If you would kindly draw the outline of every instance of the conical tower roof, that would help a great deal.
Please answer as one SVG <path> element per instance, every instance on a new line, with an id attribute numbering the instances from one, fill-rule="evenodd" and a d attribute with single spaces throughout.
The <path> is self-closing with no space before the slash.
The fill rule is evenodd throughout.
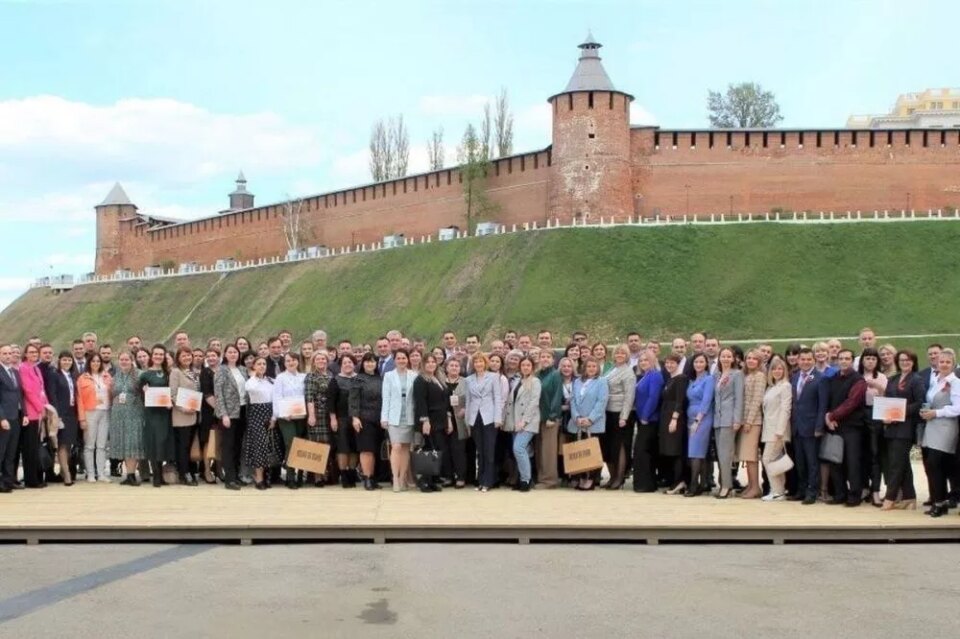
<path id="1" fill-rule="evenodd" d="M 591 32 L 588 31 L 586 38 L 578 47 L 581 51 L 578 63 L 565 89 L 557 95 L 574 92 L 603 91 L 610 91 L 627 94 L 615 88 L 603 66 L 598 52 L 603 45 L 596 41 Z"/>
<path id="2" fill-rule="evenodd" d="M 118 205 L 131 205 L 133 204 L 119 182 L 117 182 L 111 189 L 103 201 L 99 206 Z"/>

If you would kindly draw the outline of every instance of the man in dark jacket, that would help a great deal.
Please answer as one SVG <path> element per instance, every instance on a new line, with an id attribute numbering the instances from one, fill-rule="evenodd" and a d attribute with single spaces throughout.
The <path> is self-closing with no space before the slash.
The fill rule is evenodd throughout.
<path id="1" fill-rule="evenodd" d="M 865 411 L 866 380 L 853 368 L 854 354 L 850 349 L 843 349 L 838 354 L 839 372 L 828 380 L 828 408 L 824 419 L 827 429 L 843 437 L 844 448 L 842 464 L 831 463 L 831 478 L 835 493 L 833 499 L 830 503 L 835 505 L 844 504 L 851 507 L 859 506 L 862 500 L 861 456 Z"/>
<path id="2" fill-rule="evenodd" d="M 790 378 L 793 395 L 791 417 L 792 433 L 797 469 L 797 491 L 789 499 L 798 501 L 802 499 L 805 506 L 816 503 L 819 487 L 819 458 L 818 453 L 819 443 L 824 427 L 824 418 L 827 407 L 828 391 L 825 378 L 816 370 L 813 352 L 810 348 L 801 348 L 798 357 L 799 370 Z"/>

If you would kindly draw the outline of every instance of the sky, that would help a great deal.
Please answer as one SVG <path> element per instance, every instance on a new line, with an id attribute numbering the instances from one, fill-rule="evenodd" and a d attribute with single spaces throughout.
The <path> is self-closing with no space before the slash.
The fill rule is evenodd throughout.
<path id="1" fill-rule="evenodd" d="M 550 145 L 550 112 L 545 98 L 563 89 L 576 64 L 579 44 L 589 29 L 602 45 L 603 64 L 616 87 L 635 95 L 632 122 L 670 127 L 706 127 L 706 94 L 735 82 L 754 81 L 775 93 L 787 127 L 842 127 L 851 113 L 886 113 L 900 93 L 960 85 L 954 41 L 935 26 L 957 24 L 960 2 L 926 0 L 699 0 L 695 1 L 451 0 L 419 1 L 169 0 L 78 1 L 0 0 L 0 242 L 0 310 L 41 276 L 92 271 L 95 249 L 95 207 L 118 180 L 143 213 L 190 219 L 224 210 L 237 173 L 242 169 L 259 204 L 370 182 L 366 151 L 373 122 L 402 113 L 410 133 L 410 172 L 426 169 L 426 141 L 435 128 L 443 127 L 447 164 L 455 163 L 455 148 L 467 124 L 478 120 L 484 103 L 505 87 L 515 118 L 514 151 L 538 150 Z"/>

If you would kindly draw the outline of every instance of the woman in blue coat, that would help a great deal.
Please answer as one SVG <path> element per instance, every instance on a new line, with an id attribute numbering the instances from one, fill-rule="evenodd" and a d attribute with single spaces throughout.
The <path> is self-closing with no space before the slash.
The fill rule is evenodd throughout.
<path id="1" fill-rule="evenodd" d="M 713 427 L 715 380 L 708 370 L 709 365 L 706 355 L 701 353 L 694 356 L 692 363 L 695 377 L 687 389 L 688 408 L 687 413 L 688 435 L 688 455 L 691 471 L 691 479 L 685 496 L 692 497 L 701 495 L 703 482 L 701 477 Z"/>
<path id="2" fill-rule="evenodd" d="M 586 357 L 583 363 L 584 371 L 582 376 L 574 381 L 571 403 L 571 419 L 568 428 L 569 432 L 578 433 L 600 434 L 605 432 L 605 413 L 608 397 L 608 384 L 600 377 L 601 371 L 600 363 L 594 357 Z M 580 476 L 576 490 L 593 490 L 600 481 L 600 469 Z"/>
<path id="3" fill-rule="evenodd" d="M 645 349 L 641 354 L 638 363 L 642 376 L 636 385 L 635 396 L 635 409 L 637 422 L 633 456 L 633 491 L 638 492 L 656 492 L 655 466 L 656 452 L 658 448 L 658 436 L 662 390 L 664 386 L 664 378 L 657 365 L 656 358 L 652 351 Z"/>

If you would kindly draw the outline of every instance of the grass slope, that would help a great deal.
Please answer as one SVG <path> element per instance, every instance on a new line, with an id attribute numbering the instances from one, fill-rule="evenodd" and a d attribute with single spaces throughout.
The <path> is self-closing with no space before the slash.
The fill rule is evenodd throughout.
<path id="1" fill-rule="evenodd" d="M 180 326 L 197 338 L 245 334 L 257 340 L 285 326 L 301 337 L 319 326 L 333 335 L 369 340 L 393 326 L 434 339 L 448 325 L 460 331 L 499 332 L 508 327 L 531 331 L 543 326 L 567 335 L 574 328 L 586 328 L 591 335 L 613 340 L 638 327 L 644 335 L 666 337 L 701 329 L 739 338 L 802 335 L 851 335 L 867 323 L 883 334 L 956 332 L 960 295 L 960 279 L 953 248 L 960 245 L 960 224 L 949 221 L 819 225 L 778 224 L 550 230 L 442 243 L 235 272 L 225 276 L 210 274 L 151 281 L 90 285 L 56 296 L 44 289 L 30 290 L 0 314 L 0 340 L 21 341 L 35 333 L 60 345 L 87 329 L 115 343 L 135 331 L 148 340 L 165 339 Z"/>

